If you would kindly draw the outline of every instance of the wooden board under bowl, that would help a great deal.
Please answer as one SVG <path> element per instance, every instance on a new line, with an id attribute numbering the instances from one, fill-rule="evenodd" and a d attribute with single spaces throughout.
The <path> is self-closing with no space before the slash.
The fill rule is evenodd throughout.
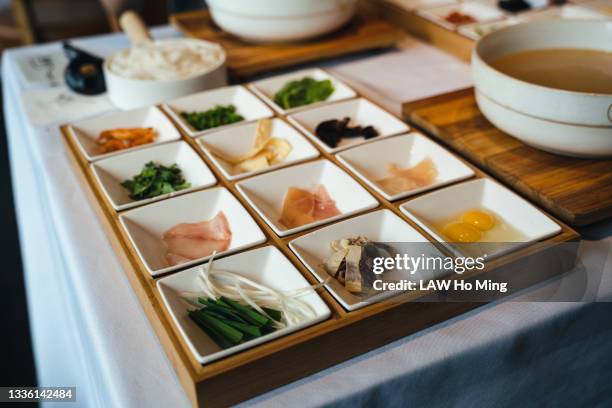
<path id="1" fill-rule="evenodd" d="M 244 78 L 260 73 L 304 63 L 325 59 L 378 48 L 387 48 L 396 45 L 399 40 L 405 36 L 402 30 L 383 20 L 367 17 L 357 16 L 348 25 L 337 31 L 328 35 L 304 42 L 281 44 L 258 44 L 248 43 L 222 30 L 214 24 L 207 9 L 197 11 L 175 14 L 170 17 L 170 22 L 186 36 L 218 43 L 224 47 L 228 56 L 227 65 L 229 73 L 232 78 Z"/>
<path id="2" fill-rule="evenodd" d="M 165 306 L 160 291 L 156 288 L 157 278 L 149 274 L 119 221 L 119 213 L 115 211 L 96 180 L 90 165 L 64 125 L 61 130 L 71 164 L 111 244 L 148 319 L 151 324 L 193 407 L 223 407 L 240 402 L 322 370 L 400 338 L 456 316 L 493 300 L 432 302 L 430 297 L 445 294 L 430 290 L 411 291 L 354 311 L 346 311 L 325 287 L 316 290 L 331 311 L 331 316 L 326 320 L 309 327 L 204 365 L 200 364 L 191 352 Z M 486 268 L 453 275 L 452 279 L 465 280 L 493 278 L 509 282 L 509 291 L 498 296 L 505 296 L 569 270 L 576 262 L 579 236 L 573 229 L 553 218 L 562 227 L 559 234 L 489 261 Z M 217 186 L 224 186 L 239 200 L 268 238 L 264 245 L 276 246 L 312 285 L 319 282 L 289 247 L 290 240 L 319 228 L 279 238 L 236 189 L 236 181 L 228 181 L 195 141 L 177 126 L 183 140 L 191 146 L 217 177 Z M 356 181 L 379 201 L 378 207 L 353 216 L 382 209 L 390 210 L 423 235 L 446 255 L 451 255 L 438 242 L 401 212 L 400 205 L 427 193 L 420 193 L 406 199 L 390 202 L 357 177 Z M 336 157 L 313 144 L 319 151 L 323 160 L 328 160 L 352 174 Z M 474 171 L 476 178 L 491 178 L 487 174 L 460 158 Z M 575 243 L 569 246 L 565 245 L 560 259 L 559 244 Z M 535 261 L 547 267 L 536 267 Z M 281 120 L 286 120 L 285 116 L 276 114 Z"/>
<path id="3" fill-rule="evenodd" d="M 427 132 L 512 188 L 538 205 L 543 207 L 573 226 L 582 226 L 594 223 L 612 216 L 612 160 L 596 159 L 581 159 L 555 155 L 531 147 L 495 128 L 481 113 L 476 103 L 473 87 L 413 102 L 405 103 L 403 109 L 404 118 Z M 576 143 L 580 143 L 578 134 Z"/>

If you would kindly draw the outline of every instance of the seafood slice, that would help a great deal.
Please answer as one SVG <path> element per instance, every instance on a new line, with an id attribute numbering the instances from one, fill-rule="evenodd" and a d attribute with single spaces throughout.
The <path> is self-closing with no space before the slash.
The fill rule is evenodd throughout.
<path id="1" fill-rule="evenodd" d="M 388 194 L 397 194 L 403 192 L 430 185 L 435 182 L 438 172 L 434 163 L 430 157 L 427 157 L 411 168 L 401 168 L 395 164 L 391 164 L 387 166 L 387 171 L 390 175 L 382 179 L 376 181 Z"/>
<path id="2" fill-rule="evenodd" d="M 284 201 L 282 215 L 280 220 L 286 227 L 291 228 L 298 227 L 315 221 L 312 215 L 314 211 L 315 201 L 314 196 L 308 191 L 298 188 L 290 187 L 287 192 Z"/>
<path id="3" fill-rule="evenodd" d="M 194 223 L 182 223 L 175 226 L 165 232 L 162 238 L 167 247 L 166 261 L 171 265 L 175 265 L 186 262 L 190 260 L 208 256 L 215 251 L 220 252 L 227 250 L 231 242 L 232 234 L 226 216 L 221 210 L 210 220 Z"/>

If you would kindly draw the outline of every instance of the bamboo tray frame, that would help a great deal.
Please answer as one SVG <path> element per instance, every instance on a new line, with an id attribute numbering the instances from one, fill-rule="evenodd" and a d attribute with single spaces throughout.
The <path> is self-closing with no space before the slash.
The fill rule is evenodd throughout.
<path id="1" fill-rule="evenodd" d="M 484 304 L 483 302 L 417 302 L 435 293 L 431 291 L 419 291 L 402 294 L 383 302 L 372 304 L 352 312 L 346 311 L 324 287 L 316 291 L 331 310 L 331 318 L 296 332 L 204 365 L 200 364 L 192 355 L 164 305 L 156 284 L 157 279 L 149 274 L 131 244 L 118 219 L 119 213 L 114 210 L 96 181 L 88 162 L 67 130 L 68 124 L 60 128 L 73 167 L 97 214 L 112 246 L 189 399 L 194 407 L 225 406 L 243 401 L 285 384 L 307 376 Z M 193 148 L 216 176 L 218 186 L 226 187 L 243 205 L 267 237 L 267 242 L 248 249 L 269 245 L 276 245 L 312 285 L 319 282 L 288 248 L 288 242 L 299 236 L 331 224 L 327 224 L 282 238 L 277 236 L 238 192 L 234 182 L 227 181 L 218 169 L 213 165 L 194 139 L 184 133 L 172 118 L 162 109 L 181 134 L 182 139 Z M 517 273 L 516 269 L 525 264 L 536 255 L 541 256 L 546 250 L 539 245 L 531 245 L 488 262 L 485 270 L 455 275 L 452 279 L 472 279 L 483 274 Z M 343 220 L 381 209 L 389 209 L 435 244 L 434 239 L 400 212 L 398 206 L 427 192 L 390 203 L 358 178 L 352 177 L 380 202 L 376 208 L 361 212 Z M 569 226 L 541 211 L 559 224 L 563 230 L 557 235 L 541 242 L 548 247 L 565 242 L 578 242 L 580 236 Z M 531 270 L 519 289 L 536 283 L 567 270 L 549 270 L 543 274 Z M 319 158 L 306 161 L 330 160 L 350 175 L 353 174 L 334 157 L 306 138 L 320 153 Z M 476 173 L 476 178 L 492 178 L 459 156 L 458 158 Z M 577 253 L 570 253 L 569 265 L 574 265 Z M 437 242 L 442 252 L 449 255 L 448 251 Z M 275 116 L 286 121 L 286 117 L 275 112 Z M 346 339 L 359 340 L 350 342 Z"/>

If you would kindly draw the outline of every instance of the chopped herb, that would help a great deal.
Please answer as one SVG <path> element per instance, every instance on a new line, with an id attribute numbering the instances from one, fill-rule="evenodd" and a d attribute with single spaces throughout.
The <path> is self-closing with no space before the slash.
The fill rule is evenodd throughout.
<path id="1" fill-rule="evenodd" d="M 164 194 L 170 193 L 191 187 L 191 184 L 184 179 L 181 171 L 176 164 L 168 167 L 152 162 L 147 162 L 141 172 L 130 180 L 126 180 L 120 184 L 130 192 L 130 197 L 135 200 L 141 200 L 158 196 Z"/>
<path id="2" fill-rule="evenodd" d="M 305 77 L 300 80 L 294 80 L 287 83 L 275 94 L 274 101 L 280 106 L 285 109 L 293 108 L 327 100 L 333 93 L 335 89 L 332 83 L 329 79 L 319 81 L 310 77 Z"/>
<path id="3" fill-rule="evenodd" d="M 230 104 L 225 106 L 221 105 L 216 105 L 215 107 L 205 111 L 182 112 L 181 115 L 193 128 L 199 131 L 214 128 L 220 126 L 242 121 L 244 120 L 244 117 L 237 113 L 235 106 Z"/>

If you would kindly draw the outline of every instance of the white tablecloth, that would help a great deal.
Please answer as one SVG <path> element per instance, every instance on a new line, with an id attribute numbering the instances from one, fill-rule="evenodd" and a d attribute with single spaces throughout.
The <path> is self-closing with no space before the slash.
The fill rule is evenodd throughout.
<path id="1" fill-rule="evenodd" d="M 69 164 L 56 125 L 34 126 L 28 122 L 19 96 L 25 89 L 16 72 L 16 58 L 57 49 L 58 44 L 6 51 L 2 65 L 5 110 L 13 180 L 39 386 L 77 386 L 77 406 L 98 407 L 188 407 L 188 401 L 111 248 Z M 521 401 L 590 404 L 601 398 L 611 398 L 610 381 L 598 372 L 611 373 L 612 326 L 608 304 L 497 302 L 400 340 L 372 352 L 246 402 L 258 406 L 372 405 L 448 406 L 452 403 L 462 406 L 498 404 L 504 406 Z M 468 68 L 435 50 L 407 40 L 404 51 L 350 59 L 332 67 L 336 73 L 396 112 L 402 99 L 416 98 L 469 84 Z M 127 45 L 126 39 L 118 34 L 81 40 L 76 44 L 102 55 Z M 612 235 L 612 224 L 607 223 L 586 231 L 599 238 Z M 612 270 L 610 256 L 605 270 Z M 169 30 L 160 30 L 159 35 L 167 35 Z"/>

